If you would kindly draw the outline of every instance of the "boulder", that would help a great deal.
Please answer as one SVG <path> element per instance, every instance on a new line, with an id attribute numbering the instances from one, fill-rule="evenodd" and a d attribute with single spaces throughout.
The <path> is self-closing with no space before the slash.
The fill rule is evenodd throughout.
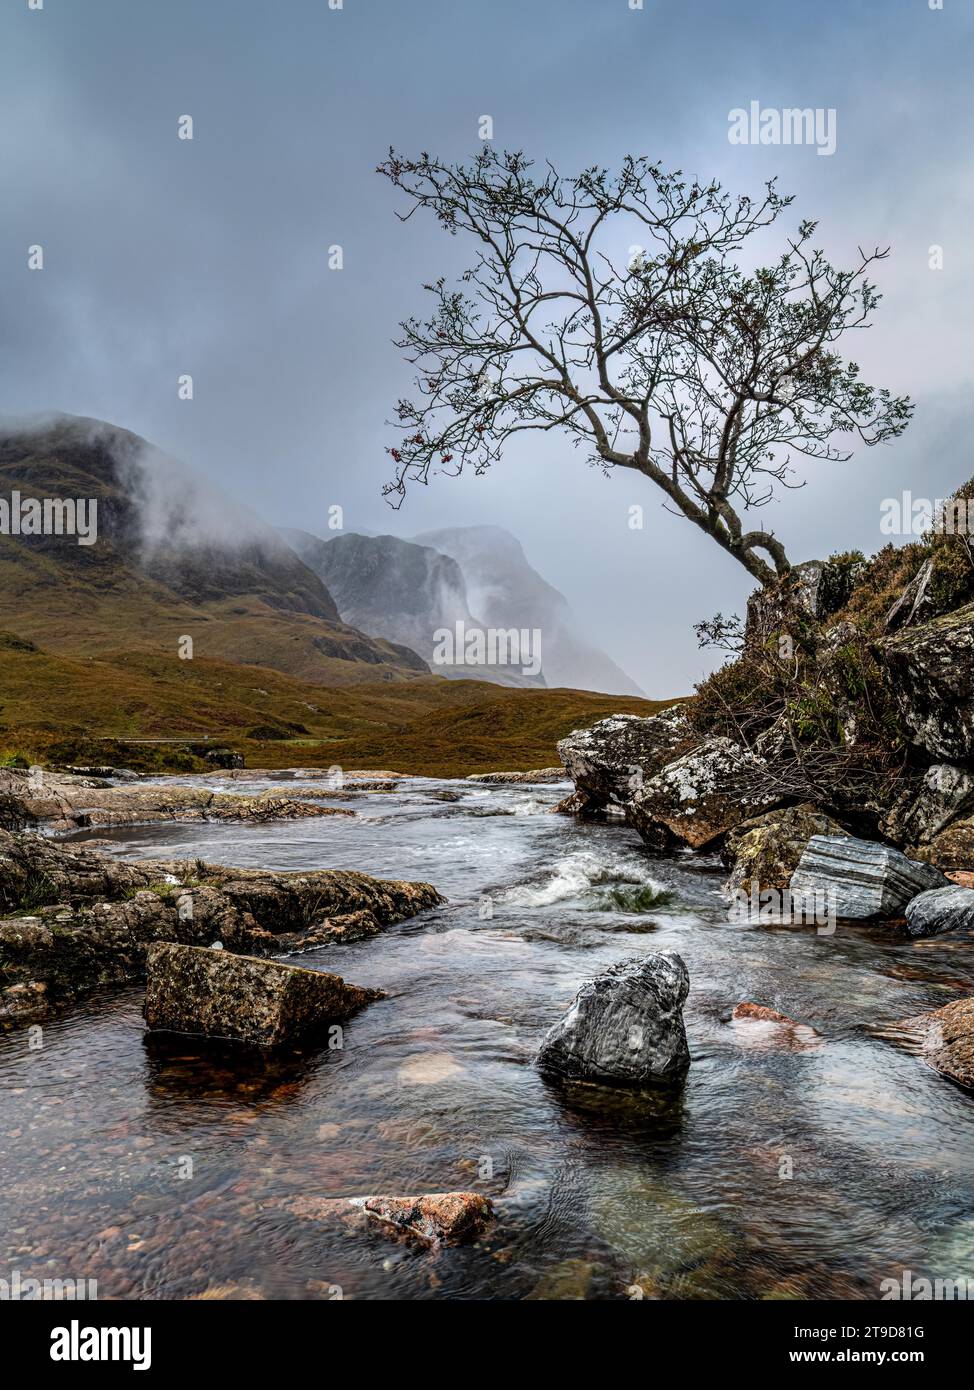
<path id="1" fill-rule="evenodd" d="M 974 868 L 974 815 L 962 815 L 938 833 L 927 843 L 921 843 L 910 847 L 910 857 L 936 865 L 946 870 L 963 871 Z"/>
<path id="2" fill-rule="evenodd" d="M 157 941 L 147 950 L 148 978 L 144 1014 L 148 1029 L 244 1042 L 268 1048 L 292 1042 L 329 1024 L 346 1020 L 370 1002 L 383 996 L 380 991 L 347 984 L 341 977 L 280 962 L 233 954 L 224 951 Z"/>
<path id="3" fill-rule="evenodd" d="M 649 843 L 653 843 L 661 825 L 672 836 L 696 849 L 705 847 L 724 833 L 780 804 L 781 796 L 774 791 L 767 764 L 729 738 L 711 738 L 697 748 L 665 766 L 635 794 L 626 809 L 627 819 Z"/>
<path id="4" fill-rule="evenodd" d="M 446 1192 L 407 1197 L 381 1195 L 361 1198 L 320 1198 L 304 1196 L 288 1199 L 285 1207 L 294 1216 L 328 1225 L 337 1225 L 352 1233 L 374 1228 L 393 1238 L 417 1243 L 426 1247 L 453 1246 L 473 1243 L 485 1233 L 493 1219 L 493 1207 L 489 1198 L 475 1192 Z"/>
<path id="5" fill-rule="evenodd" d="M 939 760 L 963 761 L 974 756 L 974 604 L 970 604 L 924 623 L 906 627 L 875 644 L 877 658 L 883 668 L 901 720 L 913 742 Z"/>
<path id="6" fill-rule="evenodd" d="M 588 808 L 593 810 L 611 803 L 624 806 L 645 781 L 655 775 L 692 737 L 683 705 L 674 705 L 656 715 L 646 718 L 630 714 L 613 715 L 588 728 L 576 730 L 558 743 L 558 753 L 577 790 L 589 798 Z"/>
<path id="7" fill-rule="evenodd" d="M 920 569 L 888 611 L 884 624 L 885 632 L 890 633 L 911 625 L 923 617 L 928 612 L 930 605 L 928 593 L 933 573 L 933 560 L 932 555 L 921 565 Z"/>
<path id="8" fill-rule="evenodd" d="M 928 937 L 952 930 L 966 930 L 974 928 L 974 889 L 955 885 L 931 889 L 917 895 L 906 905 L 907 932 L 912 937 Z"/>
<path id="9" fill-rule="evenodd" d="M 567 1079 L 638 1086 L 681 1081 L 691 1061 L 682 1018 L 682 1007 L 689 991 L 689 975 L 683 959 L 673 951 L 626 959 L 581 986 L 566 1014 L 549 1030 L 540 1047 L 537 1060 L 541 1071 Z"/>
<path id="10" fill-rule="evenodd" d="M 808 843 L 789 885 L 793 897 L 806 899 L 811 895 L 824 894 L 834 916 L 845 919 L 883 918 L 900 915 L 909 901 L 925 890 L 951 886 L 940 871 L 930 865 L 910 860 L 899 851 L 889 846 L 848 836 L 825 836 L 815 835 Z"/>
<path id="11" fill-rule="evenodd" d="M 787 888 L 810 839 L 816 836 L 844 836 L 848 833 L 836 822 L 808 802 L 800 805 L 776 810 L 744 823 L 728 834 L 722 854 L 725 864 L 732 870 L 724 890 L 729 893 L 743 892 L 748 895 L 770 889 L 783 890 Z"/>
<path id="12" fill-rule="evenodd" d="M 968 996 L 928 1013 L 902 1021 L 898 1027 L 918 1038 L 921 1054 L 928 1063 L 946 1077 L 967 1088 L 974 1089 L 974 996 Z"/>
<path id="13" fill-rule="evenodd" d="M 898 844 L 917 846 L 931 844 L 941 832 L 974 804 L 974 774 L 948 763 L 938 763 L 928 768 L 919 783 L 912 783 L 896 800 L 880 824 L 881 831 Z"/>

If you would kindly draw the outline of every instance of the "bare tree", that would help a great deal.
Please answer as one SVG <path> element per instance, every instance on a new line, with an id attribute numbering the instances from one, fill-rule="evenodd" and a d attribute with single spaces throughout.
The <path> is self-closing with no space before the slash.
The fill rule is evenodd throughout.
<path id="1" fill-rule="evenodd" d="M 442 278 L 424 287 L 435 301 L 429 318 L 404 320 L 398 345 L 417 369 L 417 400 L 400 400 L 397 413 L 405 432 L 401 444 L 389 450 L 397 470 L 384 492 L 399 506 L 410 482 L 427 482 L 431 472 L 483 471 L 500 457 L 507 439 L 525 430 L 565 430 L 603 469 L 631 468 L 657 484 L 677 511 L 701 528 L 766 588 L 791 568 L 783 545 L 773 533 L 745 522 L 783 486 L 800 486 L 791 466 L 792 454 L 844 462 L 857 439 L 870 446 L 899 436 L 910 420 L 912 404 L 860 381 L 859 368 L 831 349 L 844 332 L 866 326 L 880 297 L 867 274 L 889 251 L 861 251 L 852 269 L 838 270 L 811 243 L 817 224 L 803 221 L 774 264 L 744 272 L 736 261 L 749 239 L 770 227 L 791 202 L 769 181 L 760 200 L 731 196 L 716 183 L 702 185 L 641 158 L 626 157 L 618 177 L 594 167 L 575 177 L 561 177 L 549 163 L 538 177 L 526 157 L 485 148 L 470 163 L 446 164 L 426 154 L 410 160 L 392 151 L 378 169 L 412 201 L 402 220 L 428 208 L 450 234 L 466 233 L 478 244 L 475 264 L 450 288 Z"/>

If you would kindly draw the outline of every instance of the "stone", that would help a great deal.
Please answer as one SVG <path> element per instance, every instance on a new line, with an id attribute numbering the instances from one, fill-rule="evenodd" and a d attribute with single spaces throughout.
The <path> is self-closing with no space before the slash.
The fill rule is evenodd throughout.
<path id="1" fill-rule="evenodd" d="M 952 930 L 966 930 L 974 928 L 974 889 L 955 885 L 928 890 L 919 894 L 908 903 L 905 910 L 908 934 L 912 937 L 928 937 Z"/>
<path id="2" fill-rule="evenodd" d="M 966 770 L 947 763 L 939 763 L 927 768 L 918 784 L 912 782 L 897 799 L 880 823 L 880 830 L 897 844 L 909 846 L 929 845 L 949 825 L 974 805 L 974 776 Z"/>
<path id="3" fill-rule="evenodd" d="M 468 775 L 467 781 L 489 784 L 535 784 L 558 783 L 566 780 L 566 772 L 562 766 L 530 770 L 523 772 L 512 771 L 506 772 L 493 772 Z"/>
<path id="4" fill-rule="evenodd" d="M 901 1021 L 899 1028 L 915 1036 L 919 1043 L 921 1056 L 942 1075 L 969 1089 L 974 1089 L 974 996 L 967 996 L 931 1012 Z"/>
<path id="5" fill-rule="evenodd" d="M 766 1006 L 759 1005 L 752 1002 L 743 1002 L 736 1005 L 732 1013 L 732 1020 L 750 1020 L 783 1024 L 794 1026 L 794 1020 Z"/>
<path id="6" fill-rule="evenodd" d="M 808 802 L 797 806 L 776 810 L 744 823 L 728 834 L 722 853 L 725 863 L 731 870 L 724 892 L 749 894 L 772 889 L 783 890 L 787 888 L 810 839 L 816 835 L 844 836 L 848 833 L 833 819 Z"/>
<path id="7" fill-rule="evenodd" d="M 876 653 L 902 721 L 913 742 L 935 758 L 950 762 L 967 760 L 974 755 L 974 604 L 970 604 L 921 624 L 907 627 L 876 643 Z"/>
<path id="8" fill-rule="evenodd" d="M 885 632 L 891 633 L 901 628 L 909 626 L 925 615 L 930 606 L 928 592 L 933 573 L 933 558 L 929 557 L 921 566 L 918 572 L 906 587 L 887 613 L 884 624 Z"/>
<path id="9" fill-rule="evenodd" d="M 831 912 L 840 919 L 886 918 L 900 915 L 910 900 L 925 890 L 950 886 L 945 876 L 933 866 L 910 860 L 893 847 L 848 836 L 817 836 L 809 841 L 789 884 L 793 899 L 824 893 Z"/>
<path id="10" fill-rule="evenodd" d="M 624 806 L 643 783 L 669 762 L 693 737 L 685 716 L 685 706 L 678 704 L 648 718 L 630 714 L 613 715 L 588 728 L 576 730 L 558 743 L 558 753 L 577 791 L 589 797 L 587 809 L 594 810 L 609 804 Z"/>
<path id="11" fill-rule="evenodd" d="M 681 1011 L 689 990 L 689 975 L 683 959 L 673 951 L 625 959 L 581 986 L 566 1014 L 546 1034 L 536 1058 L 541 1071 L 566 1079 L 638 1086 L 681 1081 L 691 1061 Z"/>
<path id="12" fill-rule="evenodd" d="M 768 767 L 764 761 L 728 738 L 711 738 L 697 748 L 667 765 L 635 794 L 626 809 L 627 819 L 647 841 L 652 842 L 660 826 L 695 849 L 703 848 L 746 820 L 764 813 L 780 802 L 781 798 L 773 789 Z"/>
<path id="13" fill-rule="evenodd" d="M 228 1039 L 271 1048 L 294 1041 L 331 1023 L 342 1022 L 382 995 L 380 991 L 347 984 L 341 977 L 284 963 L 167 942 L 153 943 L 147 956 L 148 978 L 144 1014 L 148 1029 L 219 1039 Z"/>
<path id="14" fill-rule="evenodd" d="M 974 868 L 974 815 L 961 815 L 927 842 L 909 847 L 911 857 L 928 862 L 946 870 L 963 871 Z"/>
<path id="15" fill-rule="evenodd" d="M 288 1199 L 285 1207 L 294 1216 L 328 1225 L 337 1225 L 352 1233 L 376 1229 L 395 1239 L 403 1239 L 426 1247 L 455 1246 L 473 1243 L 482 1237 L 488 1229 L 494 1214 L 490 1199 L 478 1193 L 460 1191 L 404 1197 L 383 1195 L 355 1198 L 320 1198 L 305 1196 Z"/>

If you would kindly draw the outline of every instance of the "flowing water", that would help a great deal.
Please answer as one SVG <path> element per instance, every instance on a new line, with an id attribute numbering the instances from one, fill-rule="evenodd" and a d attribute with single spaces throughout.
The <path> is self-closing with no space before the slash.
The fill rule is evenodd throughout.
<path id="1" fill-rule="evenodd" d="M 298 961 L 389 992 L 345 1026 L 342 1050 L 312 1049 L 260 1062 L 249 1055 L 208 1053 L 190 1039 L 160 1045 L 143 1033 L 140 988 L 107 992 L 44 1027 L 42 1047 L 31 1049 L 26 1029 L 0 1038 L 0 1276 L 97 1278 L 100 1296 L 330 1298 L 626 1298 L 880 1297 L 880 1281 L 909 1270 L 916 1276 L 974 1280 L 974 1103 L 890 1035 L 896 1021 L 974 990 L 974 945 L 960 936 L 911 943 L 891 927 L 763 927 L 728 922 L 717 861 L 654 857 L 622 823 L 584 824 L 548 812 L 566 789 L 409 779 L 393 792 L 359 795 L 355 816 L 265 825 L 167 824 L 108 832 L 111 850 L 126 857 L 182 856 L 270 869 L 355 868 L 382 877 L 431 880 L 450 901 L 373 939 L 301 955 Z M 682 953 L 692 978 L 685 1018 L 693 1061 L 684 1090 L 676 1097 L 550 1084 L 532 1065 L 538 1039 L 569 1003 L 580 982 L 621 958 L 669 947 Z M 472 1188 L 494 1197 L 498 1222 L 480 1246 L 429 1254 L 372 1233 L 339 1234 L 288 1213 L 287 1198 L 430 1192 Z M 731 1021 L 730 1012 L 743 999 L 779 1008 L 802 1028 Z"/>

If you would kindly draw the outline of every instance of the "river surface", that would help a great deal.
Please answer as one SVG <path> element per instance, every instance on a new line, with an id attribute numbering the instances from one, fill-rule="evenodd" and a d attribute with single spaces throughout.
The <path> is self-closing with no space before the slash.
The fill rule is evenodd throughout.
<path id="1" fill-rule="evenodd" d="M 333 817 L 272 825 L 166 824 L 98 833 L 116 854 L 136 858 L 176 855 L 271 869 L 340 868 L 435 883 L 449 903 L 367 941 L 306 953 L 298 961 L 389 992 L 346 1025 L 342 1050 L 315 1049 L 268 1061 L 206 1052 L 190 1039 L 158 1046 L 144 1034 L 139 987 L 106 992 L 45 1026 L 40 1048 L 23 1031 L 0 1037 L 0 1276 L 97 1278 L 99 1297 L 432 1298 L 880 1298 L 883 1278 L 974 1278 L 974 1100 L 931 1070 L 890 1033 L 895 1021 L 974 991 L 974 943 L 957 935 L 912 943 L 892 929 L 758 926 L 728 921 L 716 860 L 654 857 L 622 823 L 582 823 L 549 812 L 567 789 L 409 779 L 392 792 L 357 795 L 355 820 Z M 685 1018 L 693 1062 L 678 1097 L 553 1085 L 532 1064 L 539 1038 L 567 1006 L 581 982 L 621 958 L 666 948 L 680 951 L 692 977 Z M 494 1198 L 498 1222 L 480 1246 L 432 1254 L 397 1244 L 378 1233 L 336 1234 L 286 1211 L 289 1197 L 419 1193 L 476 1189 Z M 780 1009 L 802 1028 L 731 1021 L 732 1007 L 745 999 Z M 255 792 L 281 783 L 232 781 L 227 790 Z"/>

